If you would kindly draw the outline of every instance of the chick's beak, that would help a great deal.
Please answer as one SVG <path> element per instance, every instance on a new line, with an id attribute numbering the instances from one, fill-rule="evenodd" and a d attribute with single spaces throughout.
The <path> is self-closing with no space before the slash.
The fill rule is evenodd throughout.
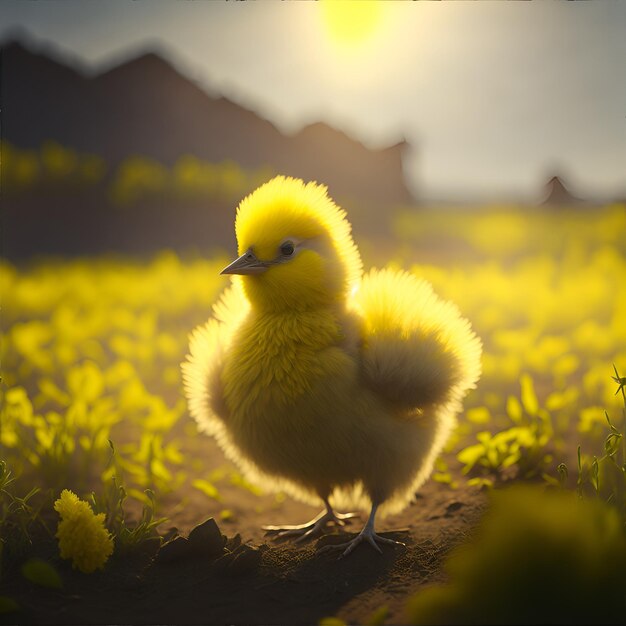
<path id="1" fill-rule="evenodd" d="M 238 274 L 243 275 L 263 273 L 268 268 L 268 264 L 258 259 L 252 251 L 248 250 L 234 261 L 224 268 L 219 274 Z"/>

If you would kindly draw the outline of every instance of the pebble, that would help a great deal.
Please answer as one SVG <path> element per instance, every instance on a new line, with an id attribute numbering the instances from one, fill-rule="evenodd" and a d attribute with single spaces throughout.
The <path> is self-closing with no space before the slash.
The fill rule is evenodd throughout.
<path id="1" fill-rule="evenodd" d="M 170 563 L 181 559 L 187 557 L 192 554 L 193 549 L 188 540 L 179 536 L 162 545 L 156 557 L 157 562 L 162 563 Z"/>
<path id="2" fill-rule="evenodd" d="M 257 568 L 261 561 L 261 551 L 257 548 L 244 544 L 243 544 L 233 553 L 232 560 L 228 563 L 227 570 L 228 574 L 235 576 L 241 575 L 249 572 Z"/>
<path id="3" fill-rule="evenodd" d="M 199 555 L 211 557 L 218 556 L 222 554 L 227 540 L 226 536 L 222 535 L 217 524 L 213 517 L 209 519 L 193 528 L 189 535 L 188 543 L 194 551 Z"/>

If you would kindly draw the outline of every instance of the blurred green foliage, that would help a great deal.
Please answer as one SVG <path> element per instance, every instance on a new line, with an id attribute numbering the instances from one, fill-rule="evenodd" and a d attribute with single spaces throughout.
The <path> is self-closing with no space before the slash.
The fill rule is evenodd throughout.
<path id="1" fill-rule="evenodd" d="M 101 182 L 105 177 L 107 170 L 104 160 L 97 155 L 80 153 L 51 140 L 43 143 L 38 151 L 18 148 L 3 140 L 0 147 L 2 163 L 2 191 L 10 196 L 40 188 L 60 187 L 66 190 L 94 185 Z"/>
<path id="2" fill-rule="evenodd" d="M 136 156 L 126 159 L 117 169 L 110 187 L 111 199 L 120 206 L 129 206 L 141 201 L 148 202 L 157 199 L 170 198 L 180 202 L 211 199 L 235 203 L 271 177 L 273 171 L 269 168 L 261 168 L 254 170 L 246 170 L 233 161 L 214 163 L 202 160 L 192 155 L 183 155 L 169 168 L 149 158 Z"/>
<path id="3" fill-rule="evenodd" d="M 626 529 L 626 394 L 624 388 L 626 384 L 626 378 L 619 376 L 618 369 L 614 368 L 615 374 L 612 378 L 617 387 L 616 395 L 620 395 L 624 405 L 621 410 L 621 415 L 616 422 L 619 426 L 615 425 L 606 411 L 604 411 L 606 432 L 601 452 L 597 455 L 584 453 L 578 445 L 577 456 L 576 490 L 580 498 L 586 497 L 599 498 L 616 508 L 621 515 Z M 566 487 L 570 473 L 567 464 L 561 463 L 557 469 L 559 473 L 559 483 Z M 557 481 L 552 479 L 552 483 L 556 485 Z"/>
<path id="4" fill-rule="evenodd" d="M 0 572 L 2 563 L 5 558 L 14 558 L 26 554 L 31 545 L 30 531 L 35 522 L 44 523 L 39 516 L 39 508 L 33 504 L 32 499 L 39 491 L 39 487 L 33 487 L 27 492 L 18 495 L 16 488 L 16 479 L 4 460 L 0 460 Z"/>
<path id="5" fill-rule="evenodd" d="M 539 406 L 532 379 L 525 373 L 520 380 L 521 394 L 521 403 L 515 395 L 507 397 L 506 412 L 513 426 L 494 434 L 488 431 L 481 431 L 476 436 L 478 443 L 464 448 L 457 456 L 458 460 L 464 464 L 463 473 L 467 474 L 478 465 L 483 469 L 483 476 L 495 474 L 514 466 L 518 469 L 517 476 L 526 479 L 549 469 L 553 456 L 547 452 L 553 445 L 554 432 L 550 413 Z M 473 484 L 485 484 L 481 478 L 472 478 Z"/>
<path id="6" fill-rule="evenodd" d="M 616 510 L 599 501 L 580 500 L 572 491 L 545 491 L 539 487 L 517 485 L 492 494 L 491 506 L 482 521 L 473 540 L 465 544 L 449 557 L 446 566 L 450 579 L 448 584 L 429 587 L 415 595 L 408 603 L 411 624 L 510 624 L 559 623 L 566 624 L 623 623 L 626 582 L 626 543 L 623 520 Z"/>
<path id="7" fill-rule="evenodd" d="M 243 197 L 273 176 L 273 170 L 268 167 L 245 169 L 234 161 L 210 162 L 189 154 L 180 156 L 171 167 L 145 156 L 137 155 L 128 157 L 112 170 L 100 156 L 82 153 L 53 141 L 46 141 L 37 149 L 21 149 L 3 140 L 0 147 L 2 160 L 2 189 L 10 197 L 25 193 L 58 189 L 64 192 L 105 184 L 109 197 L 117 206 L 128 207 L 140 203 L 160 202 L 164 201 L 181 203 L 213 200 L 236 204 Z"/>

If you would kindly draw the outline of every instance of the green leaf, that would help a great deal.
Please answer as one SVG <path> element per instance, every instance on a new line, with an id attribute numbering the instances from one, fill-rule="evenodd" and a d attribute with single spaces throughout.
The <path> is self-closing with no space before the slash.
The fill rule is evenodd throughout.
<path id="1" fill-rule="evenodd" d="M 532 378 L 527 374 L 523 374 L 520 379 L 521 391 L 521 397 L 522 403 L 527 413 L 532 416 L 536 415 L 539 409 L 538 401 L 535 392 Z"/>
<path id="2" fill-rule="evenodd" d="M 597 457 L 594 456 L 593 461 L 591 467 L 591 481 L 594 488 L 598 493 L 599 489 L 599 466 Z"/>
<path id="3" fill-rule="evenodd" d="M 452 477 L 450 473 L 446 472 L 437 472 L 433 474 L 433 480 L 440 483 L 446 484 L 450 484 L 452 481 Z"/>
<path id="4" fill-rule="evenodd" d="M 621 433 L 615 433 L 611 432 L 605 441 L 605 452 L 607 456 L 611 457 L 616 454 L 619 449 L 622 437 Z"/>
<path id="5" fill-rule="evenodd" d="M 478 441 L 486 446 L 496 437 L 492 435 L 490 431 L 482 431 L 477 433 L 476 437 Z"/>
<path id="6" fill-rule="evenodd" d="M 466 466 L 462 469 L 464 474 L 468 473 L 477 462 L 484 456 L 485 450 L 484 446 L 481 444 L 475 444 L 464 449 L 457 454 L 457 459 Z"/>
<path id="7" fill-rule="evenodd" d="M 63 585 L 60 577 L 56 570 L 48 563 L 40 559 L 33 558 L 22 565 L 21 571 L 23 576 L 28 580 L 33 583 L 43 587 L 55 589 L 61 589 Z"/>
<path id="8" fill-rule="evenodd" d="M 606 419 L 611 431 L 614 433 L 619 433 L 618 429 L 611 423 L 609 416 L 607 411 L 605 410 L 604 412 Z"/>
<path id="9" fill-rule="evenodd" d="M 228 509 L 224 509 L 220 511 L 220 519 L 224 521 L 232 520 L 234 518 L 234 514 L 232 510 Z"/>
<path id="10" fill-rule="evenodd" d="M 218 490 L 213 484 L 206 480 L 202 479 L 197 479 L 192 482 L 192 486 L 202 492 L 209 497 L 220 501 L 221 497 Z"/>
<path id="11" fill-rule="evenodd" d="M 620 376 L 616 367 L 614 363 L 613 366 L 616 376 L 611 378 L 618 384 L 618 388 L 615 393 L 616 396 L 620 391 L 624 394 L 626 386 L 626 377 L 620 377 Z M 626 399 L 626 394 L 625 397 Z"/>
<path id="12" fill-rule="evenodd" d="M 485 487 L 492 488 L 494 484 L 493 480 L 489 478 L 480 477 L 476 477 L 471 479 L 467 481 L 468 486 L 474 486 L 480 488 Z"/>
<path id="13" fill-rule="evenodd" d="M 506 456 L 501 462 L 500 467 L 503 469 L 511 466 L 515 464 L 520 460 L 521 456 L 520 452 L 516 452 Z"/>
<path id="14" fill-rule="evenodd" d="M 489 464 L 492 468 L 497 469 L 499 465 L 499 458 L 497 450 L 491 447 L 487 452 L 486 458 Z"/>
<path id="15" fill-rule="evenodd" d="M 557 487 L 561 486 L 561 482 L 552 476 L 546 473 L 542 473 L 542 478 L 549 484 L 553 486 Z"/>
<path id="16" fill-rule="evenodd" d="M 516 423 L 520 422 L 522 418 L 522 408 L 518 399 L 514 396 L 509 396 L 507 400 L 506 409 L 507 414 L 512 421 Z"/>
<path id="17" fill-rule="evenodd" d="M 484 406 L 481 406 L 473 408 L 467 410 L 466 415 L 467 419 L 472 422 L 478 424 L 485 424 L 490 422 L 491 418 L 491 414 L 488 407 Z"/>

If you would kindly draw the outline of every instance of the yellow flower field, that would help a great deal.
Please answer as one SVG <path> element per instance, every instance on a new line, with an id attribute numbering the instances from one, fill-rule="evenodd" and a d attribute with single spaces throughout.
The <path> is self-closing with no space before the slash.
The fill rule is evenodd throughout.
<path id="1" fill-rule="evenodd" d="M 455 488 L 464 479 L 478 486 L 512 478 L 556 477 L 559 461 L 574 462 L 578 442 L 601 442 L 607 432 L 605 409 L 619 428 L 623 427 L 620 400 L 615 394 L 613 363 L 619 372 L 626 372 L 626 206 L 549 210 L 497 207 L 477 210 L 401 211 L 393 220 L 399 243 L 380 246 L 361 242 L 366 266 L 385 260 L 381 250 L 393 250 L 387 259 L 431 281 L 440 295 L 456 302 L 484 341 L 483 376 L 466 404 L 466 411 L 445 456 L 438 462 L 435 480 Z M 17 267 L 4 261 L 0 266 L 0 285 L 3 295 L 1 455 L 19 482 L 58 494 L 68 488 L 83 497 L 92 491 L 101 498 L 114 476 L 131 498 L 150 504 L 144 489 L 176 497 L 177 490 L 189 487 L 219 501 L 221 482 L 254 492 L 254 488 L 222 459 L 220 470 L 209 475 L 187 446 L 195 431 L 183 401 L 179 366 L 187 351 L 187 333 L 208 316 L 211 304 L 227 282 L 218 274 L 229 258 L 225 252 L 209 259 L 180 257 L 167 250 L 144 262 L 110 256 L 70 260 L 46 259 Z M 221 501 L 222 519 L 228 519 L 232 502 Z"/>

